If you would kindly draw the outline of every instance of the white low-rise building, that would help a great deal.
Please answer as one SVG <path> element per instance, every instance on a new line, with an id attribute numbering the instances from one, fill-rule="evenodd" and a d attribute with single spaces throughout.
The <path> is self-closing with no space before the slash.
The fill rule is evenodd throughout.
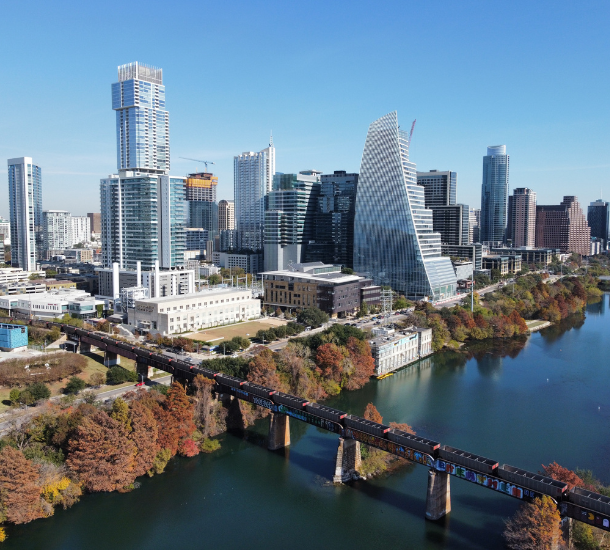
<path id="1" fill-rule="evenodd" d="M 432 353 L 432 329 L 426 328 L 409 329 L 397 332 L 393 329 L 382 328 L 374 330 L 375 338 L 369 342 L 375 362 L 375 376 L 382 376 L 420 359 Z"/>
<path id="2" fill-rule="evenodd" d="M 96 299 L 84 290 L 72 289 L 59 289 L 46 292 L 31 294 L 20 294 L 8 296 L 0 296 L 0 309 L 5 309 L 11 312 L 17 312 L 37 317 L 51 318 L 60 317 L 67 313 L 83 318 L 98 317 L 104 306 L 104 301 Z"/>
<path id="3" fill-rule="evenodd" d="M 128 309 L 128 323 L 136 328 L 164 335 L 180 333 L 256 319 L 261 316 L 261 301 L 252 297 L 252 289 L 228 288 L 220 288 L 182 295 L 136 300 L 134 309 Z"/>
<path id="4" fill-rule="evenodd" d="M 31 275 L 36 275 L 37 277 L 44 278 L 45 276 L 45 271 L 37 271 L 31 272 L 23 270 L 19 268 L 10 268 L 0 268 L 0 285 L 12 284 L 17 283 L 21 281 L 28 281 Z"/>

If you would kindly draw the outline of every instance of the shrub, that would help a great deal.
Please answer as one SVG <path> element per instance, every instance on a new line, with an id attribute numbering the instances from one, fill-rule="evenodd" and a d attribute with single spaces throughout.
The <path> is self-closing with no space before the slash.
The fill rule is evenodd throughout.
<path id="1" fill-rule="evenodd" d="M 119 366 L 113 366 L 107 371 L 106 378 L 106 383 L 109 385 L 115 385 L 120 384 L 126 382 L 137 382 L 137 373 L 133 371 L 130 371 Z"/>
<path id="2" fill-rule="evenodd" d="M 205 453 L 211 453 L 219 449 L 221 445 L 219 441 L 214 439 L 207 438 L 202 441 L 200 445 L 200 450 Z"/>
<path id="3" fill-rule="evenodd" d="M 77 394 L 86 387 L 85 381 L 75 376 L 72 376 L 64 389 L 64 394 L 70 394 L 75 395 Z"/>
<path id="4" fill-rule="evenodd" d="M 26 390 L 30 392 L 35 401 L 43 399 L 47 399 L 51 396 L 51 392 L 49 388 L 45 384 L 41 382 L 36 382 L 26 387 Z"/>

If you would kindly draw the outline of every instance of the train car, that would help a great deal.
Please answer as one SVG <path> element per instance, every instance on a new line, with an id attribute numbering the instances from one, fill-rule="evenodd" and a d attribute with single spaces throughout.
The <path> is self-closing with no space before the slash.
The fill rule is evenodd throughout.
<path id="1" fill-rule="evenodd" d="M 545 494 L 557 499 L 562 497 L 567 491 L 568 487 L 566 483 L 544 476 L 527 471 L 506 464 L 498 467 L 496 475 L 501 479 L 515 484 L 519 486 L 531 489 L 539 493 Z"/>
<path id="2" fill-rule="evenodd" d="M 375 436 L 385 438 L 385 434 L 390 430 L 390 427 L 374 422 L 365 419 L 357 416 L 347 414 L 343 420 L 344 425 Z"/>
<path id="3" fill-rule="evenodd" d="M 246 382 L 239 378 L 224 374 L 225 373 L 218 373 L 214 376 L 217 383 L 225 385 L 234 388 L 239 388 Z"/>
<path id="4" fill-rule="evenodd" d="M 348 415 L 345 412 L 329 407 L 316 403 L 308 403 L 305 407 L 306 411 L 312 414 L 323 418 L 329 420 L 340 423 L 342 419 Z"/>
<path id="5" fill-rule="evenodd" d="M 471 470 L 484 473 L 488 475 L 494 475 L 499 465 L 497 461 L 461 450 L 447 445 L 440 446 L 438 453 L 438 457 L 446 461 L 463 466 Z"/>
<path id="6" fill-rule="evenodd" d="M 62 327 L 61 330 L 67 334 L 75 334 L 77 329 L 74 327 L 70 325 L 62 324 L 61 327 Z"/>
<path id="7" fill-rule="evenodd" d="M 580 488 L 574 488 L 571 492 L 567 493 L 568 500 L 575 504 L 600 513 L 610 517 L 610 498 L 588 490 Z"/>
<path id="8" fill-rule="evenodd" d="M 275 403 L 279 405 L 285 405 L 298 410 L 302 410 L 309 402 L 308 400 L 304 399 L 288 394 L 276 391 L 273 395 L 272 398 Z"/>
<path id="9" fill-rule="evenodd" d="M 269 398 L 275 391 L 264 386 L 246 381 L 241 387 L 244 391 L 260 397 Z"/>
<path id="10" fill-rule="evenodd" d="M 387 437 L 389 440 L 399 444 L 419 451 L 427 453 L 434 457 L 436 452 L 440 447 L 440 443 L 424 438 L 396 429 L 390 429 L 387 433 Z"/>
<path id="11" fill-rule="evenodd" d="M 196 366 L 195 369 L 196 373 L 201 375 L 211 380 L 214 380 L 217 373 L 218 372 L 214 371 L 204 368 L 200 366 Z"/>

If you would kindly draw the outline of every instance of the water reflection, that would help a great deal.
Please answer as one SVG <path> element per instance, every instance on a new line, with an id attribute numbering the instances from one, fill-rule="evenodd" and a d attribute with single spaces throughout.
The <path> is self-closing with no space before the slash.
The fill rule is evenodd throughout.
<path id="1" fill-rule="evenodd" d="M 541 336 L 546 343 L 549 344 L 555 342 L 567 332 L 574 329 L 580 329 L 584 325 L 586 317 L 584 314 L 574 314 L 561 321 L 550 326 L 540 331 Z"/>

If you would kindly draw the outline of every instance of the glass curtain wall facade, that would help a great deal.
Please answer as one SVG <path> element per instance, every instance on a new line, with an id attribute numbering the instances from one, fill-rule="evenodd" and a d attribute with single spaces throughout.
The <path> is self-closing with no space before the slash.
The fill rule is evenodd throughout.
<path id="1" fill-rule="evenodd" d="M 610 236 L 610 203 L 599 199 L 589 204 L 587 218 L 591 233 L 592 238 L 602 239 L 604 242 L 604 247 L 606 247 Z"/>
<path id="2" fill-rule="evenodd" d="M 432 208 L 438 206 L 446 206 L 455 205 L 457 200 L 457 172 L 449 171 L 444 171 L 432 170 L 428 172 L 417 172 L 417 183 L 425 188 L 425 198 L 426 208 Z"/>
<path id="3" fill-rule="evenodd" d="M 162 82 L 162 69 L 135 62 L 118 67 L 118 82 L 112 84 L 112 107 L 116 112 L 117 164 L 118 170 L 129 170 L 150 171 L 154 173 L 168 173 L 170 168 L 169 129 L 169 114 L 165 107 L 165 88 Z"/>
<path id="4" fill-rule="evenodd" d="M 33 164 L 32 157 L 21 157 L 8 160 L 8 178 L 11 242 L 11 265 L 31 272 L 36 269 L 36 261 L 41 258 L 43 247 L 43 232 L 41 168 Z"/>
<path id="5" fill-rule="evenodd" d="M 426 209 L 424 187 L 417 185 L 415 164 L 409 161 L 409 135 L 399 129 L 396 111 L 373 122 L 369 128 L 363 153 L 357 191 L 354 231 L 354 270 L 372 277 L 376 284 L 386 285 L 413 298 L 429 297 L 433 300 L 441 300 L 455 295 L 457 280 L 449 258 L 441 256 L 440 234 L 433 231 L 432 210 Z"/>
<path id="6" fill-rule="evenodd" d="M 504 242 L 506 235 L 509 185 L 509 157 L 506 153 L 506 145 L 487 147 L 487 154 L 483 159 L 483 173 L 481 203 L 480 238 L 481 242 Z"/>

